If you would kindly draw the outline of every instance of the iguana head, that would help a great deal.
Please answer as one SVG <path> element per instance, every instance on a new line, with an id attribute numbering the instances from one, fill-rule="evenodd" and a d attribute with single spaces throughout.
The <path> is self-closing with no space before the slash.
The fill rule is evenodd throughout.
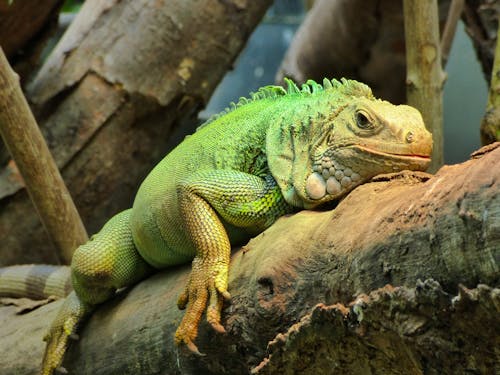
<path id="1" fill-rule="evenodd" d="M 429 166 L 432 147 L 432 136 L 426 129 L 421 115 L 415 108 L 405 105 L 396 105 L 374 98 L 369 87 L 359 82 L 346 80 L 328 85 L 324 80 L 324 88 L 314 90 L 313 83 L 307 82 L 310 86 L 307 104 L 302 104 L 297 100 L 290 125 L 286 125 L 286 120 L 281 123 L 278 131 L 270 131 L 267 138 L 268 164 L 288 203 L 299 207 L 312 208 L 329 201 L 339 199 L 357 186 L 378 174 L 405 170 L 424 170 Z M 303 94 L 304 88 L 298 91 Z M 275 148 L 269 153 L 271 147 Z"/>

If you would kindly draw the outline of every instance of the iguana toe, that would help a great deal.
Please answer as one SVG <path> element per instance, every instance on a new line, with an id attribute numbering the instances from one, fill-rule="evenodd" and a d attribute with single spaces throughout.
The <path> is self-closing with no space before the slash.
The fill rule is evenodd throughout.
<path id="1" fill-rule="evenodd" d="M 207 312 L 207 320 L 216 332 L 221 333 L 226 332 L 220 321 L 224 299 L 230 299 L 230 295 L 227 291 L 227 269 L 218 264 L 204 264 L 198 260 L 193 262 L 193 268 L 186 289 L 181 295 L 178 300 L 178 307 L 181 309 L 187 308 L 185 314 L 175 334 L 175 343 L 178 345 L 185 344 L 189 350 L 195 354 L 202 355 L 194 343 L 198 330 L 198 326 L 205 308 Z"/>
<path id="2" fill-rule="evenodd" d="M 55 372 L 65 373 L 66 369 L 60 365 L 62 365 L 63 358 L 68 346 L 69 339 L 78 339 L 78 335 L 75 333 L 78 325 L 90 311 L 91 307 L 81 302 L 73 291 L 66 299 L 57 316 L 44 339 L 47 343 L 43 360 L 42 365 L 41 375 L 51 375 Z"/>
<path id="3" fill-rule="evenodd" d="M 64 330 L 63 324 L 58 327 L 54 327 L 57 329 L 51 329 L 51 332 L 46 337 L 47 345 L 42 365 L 41 375 L 52 375 L 56 371 L 60 372 L 63 367 L 61 367 L 62 361 L 68 345 L 69 334 L 67 334 Z"/>

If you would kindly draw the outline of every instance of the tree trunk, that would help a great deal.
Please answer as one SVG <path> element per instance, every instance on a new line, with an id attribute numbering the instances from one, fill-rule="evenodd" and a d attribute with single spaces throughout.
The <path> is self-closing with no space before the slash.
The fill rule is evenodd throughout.
<path id="1" fill-rule="evenodd" d="M 232 256 L 230 276 L 231 303 L 223 310 L 223 321 L 228 333 L 220 336 L 202 322 L 197 343 L 206 356 L 197 357 L 173 346 L 173 334 L 182 316 L 175 303 L 188 278 L 190 266 L 165 271 L 146 280 L 98 309 L 81 331 L 80 339 L 70 350 L 64 365 L 73 374 L 243 374 L 248 372 L 293 374 L 293 368 L 310 375 L 335 369 L 352 374 L 470 374 L 491 374 L 498 370 L 500 326 L 498 320 L 500 301 L 499 281 L 500 235 L 500 142 L 474 153 L 471 161 L 442 168 L 435 176 L 409 172 L 380 176 L 354 190 L 334 210 L 321 212 L 305 211 L 283 218 Z M 4 374 L 33 374 L 41 359 L 43 347 L 41 338 L 61 303 L 56 302 L 25 315 L 14 317 L 14 307 L 0 308 L 0 366 Z"/>
<path id="2" fill-rule="evenodd" d="M 157 1 L 135 0 L 88 0 L 36 77 L 27 93 L 42 131 L 89 233 L 94 233 L 114 214 L 132 205 L 134 195 L 142 179 L 176 142 L 172 136 L 184 121 L 204 106 L 218 83 L 228 69 L 272 1 L 161 0 Z M 9 163 L 0 173 L 0 233 L 8 233 L 0 242 L 0 265 L 19 263 L 57 263 L 55 255 L 23 187 L 22 180 L 13 163 Z"/>

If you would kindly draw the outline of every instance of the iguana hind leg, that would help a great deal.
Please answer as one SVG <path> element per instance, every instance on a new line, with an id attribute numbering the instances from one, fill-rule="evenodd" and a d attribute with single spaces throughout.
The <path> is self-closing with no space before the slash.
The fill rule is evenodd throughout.
<path id="1" fill-rule="evenodd" d="M 68 339 L 76 335 L 76 331 L 83 320 L 94 310 L 95 306 L 111 298 L 115 293 L 117 289 L 133 284 L 150 274 L 154 270 L 139 255 L 133 243 L 129 221 L 130 209 L 118 214 L 108 221 L 99 233 L 95 235 L 85 244 L 81 246 L 75 251 L 72 261 L 72 280 L 74 291 L 66 299 L 51 326 L 44 340 L 47 344 L 42 366 L 42 375 L 49 375 L 61 366 L 64 354 L 68 345 Z"/>

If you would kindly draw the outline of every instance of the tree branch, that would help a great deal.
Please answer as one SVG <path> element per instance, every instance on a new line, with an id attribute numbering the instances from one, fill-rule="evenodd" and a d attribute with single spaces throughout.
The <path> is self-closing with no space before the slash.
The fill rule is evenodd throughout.
<path id="1" fill-rule="evenodd" d="M 500 41 L 500 26 L 497 31 L 497 42 L 493 67 L 492 70 L 487 107 L 485 115 L 482 120 L 480 129 L 481 139 L 483 145 L 495 142 L 500 140 Z"/>
<path id="2" fill-rule="evenodd" d="M 450 51 L 455 34 L 458 21 L 463 11 L 464 5 L 465 0 L 452 0 L 450 6 L 445 26 L 444 25 L 443 34 L 441 40 L 441 54 L 444 67 L 447 62 Z"/>
<path id="3" fill-rule="evenodd" d="M 74 250 L 88 239 L 87 233 L 74 204 L 40 131 L 21 89 L 18 76 L 11 68 L 1 48 L 0 49 L 0 133 L 23 178 L 30 196 L 42 222 L 50 237 L 56 246 L 60 260 L 69 265 Z"/>
<path id="4" fill-rule="evenodd" d="M 428 170 L 435 172 L 443 163 L 443 125 L 442 102 L 442 92 L 445 75 L 442 70 L 439 35 L 439 26 L 437 0 L 404 0 L 403 4 L 405 24 L 405 33 L 407 64 L 407 98 L 408 104 L 413 106 L 420 110 L 427 128 L 433 135 L 433 145 L 432 163 Z"/>

